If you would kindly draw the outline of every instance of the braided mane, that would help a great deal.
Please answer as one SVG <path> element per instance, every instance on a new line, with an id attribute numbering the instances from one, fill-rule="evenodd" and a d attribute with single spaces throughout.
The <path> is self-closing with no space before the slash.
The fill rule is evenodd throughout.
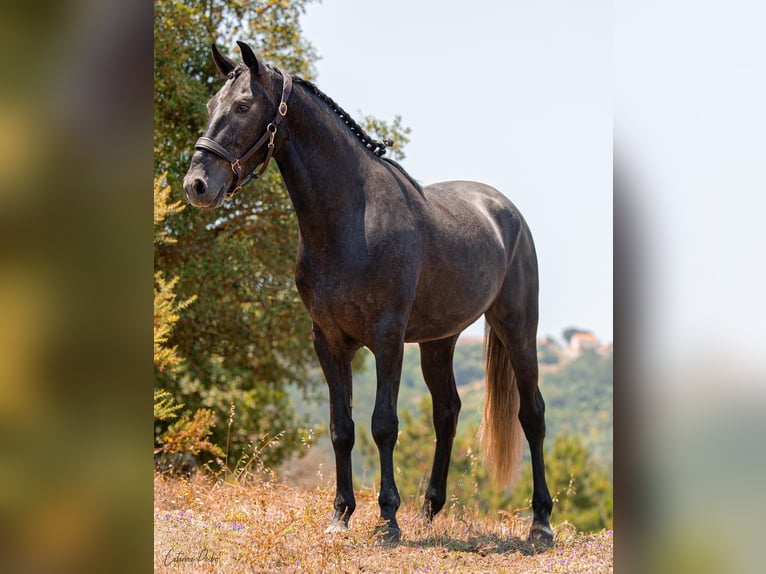
<path id="1" fill-rule="evenodd" d="M 381 158 L 386 152 L 388 147 L 393 145 L 393 140 L 378 140 L 373 138 L 342 108 L 331 98 L 319 89 L 316 85 L 309 81 L 299 77 L 294 77 L 294 81 L 303 85 L 312 93 L 328 105 L 331 109 L 350 129 L 355 136 L 375 155 Z"/>
<path id="2" fill-rule="evenodd" d="M 391 139 L 379 140 L 373 138 L 342 108 L 331 98 L 319 89 L 316 85 L 309 81 L 297 76 L 293 76 L 293 80 L 307 88 L 310 92 L 330 107 L 330 108 L 345 124 L 357 138 L 361 141 L 363 145 L 384 162 L 393 166 L 403 174 L 417 190 L 421 191 L 421 185 L 397 162 L 389 158 L 383 157 L 387 150 L 386 148 L 392 146 L 394 142 Z"/>

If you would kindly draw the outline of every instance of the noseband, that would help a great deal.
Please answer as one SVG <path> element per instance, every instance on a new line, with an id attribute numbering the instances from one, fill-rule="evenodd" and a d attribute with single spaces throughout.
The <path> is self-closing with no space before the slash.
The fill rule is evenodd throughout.
<path id="1" fill-rule="evenodd" d="M 274 143 L 278 127 L 287 113 L 287 104 L 292 88 L 292 79 L 290 75 L 280 70 L 283 80 L 281 100 L 273 121 L 268 124 L 264 134 L 246 151 L 239 158 L 235 158 L 222 146 L 211 138 L 200 137 L 193 148 L 212 152 L 230 162 L 232 170 L 237 177 L 236 187 L 228 194 L 229 198 L 239 191 L 245 184 L 254 179 L 258 179 L 266 170 L 273 155 Z M 243 179 L 242 163 L 247 160 L 267 142 L 268 151 L 265 159 L 257 174 L 251 173 Z"/>

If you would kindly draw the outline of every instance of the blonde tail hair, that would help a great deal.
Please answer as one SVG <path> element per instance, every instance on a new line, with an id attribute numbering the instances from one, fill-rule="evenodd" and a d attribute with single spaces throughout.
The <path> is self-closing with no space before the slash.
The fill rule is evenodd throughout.
<path id="1" fill-rule="evenodd" d="M 486 388 L 482 423 L 480 433 L 483 445 L 485 463 L 488 464 L 490 476 L 498 487 L 511 487 L 518 477 L 521 459 L 523 453 L 525 438 L 518 416 L 520 400 L 515 375 L 507 349 L 487 323 L 484 344 L 486 360 Z"/>

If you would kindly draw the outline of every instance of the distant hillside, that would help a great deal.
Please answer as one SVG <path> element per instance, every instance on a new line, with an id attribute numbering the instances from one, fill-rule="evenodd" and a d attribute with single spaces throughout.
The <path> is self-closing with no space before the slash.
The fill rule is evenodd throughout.
<path id="1" fill-rule="evenodd" d="M 558 367 L 541 368 L 541 389 L 546 405 L 546 413 L 547 435 L 553 437 L 565 432 L 582 435 L 585 444 L 598 462 L 612 469 L 613 423 L 613 354 L 611 350 L 602 355 L 592 350 L 586 350 L 578 357 Z"/>
<path id="2" fill-rule="evenodd" d="M 612 440 L 613 354 L 610 348 L 599 352 L 589 349 L 574 358 L 564 350 L 558 353 L 555 364 L 541 364 L 541 388 L 546 404 L 547 444 L 562 433 L 579 434 L 597 462 L 612 471 Z M 458 432 L 474 429 L 480 424 L 484 394 L 484 372 L 481 340 L 460 341 L 455 349 L 454 367 L 456 380 L 462 403 Z M 319 439 L 309 458 L 321 461 L 328 470 L 334 468 L 331 445 L 326 433 L 329 423 L 327 387 L 320 383 L 308 398 L 299 391 L 293 392 L 293 399 L 309 424 L 318 430 Z M 360 433 L 369 433 L 370 421 L 374 406 L 375 386 L 374 357 L 367 349 L 360 351 L 363 369 L 354 374 L 353 411 L 358 437 Z M 418 345 L 407 345 L 405 350 L 399 398 L 399 413 L 406 409 L 416 414 L 422 399 L 428 392 L 420 371 L 420 354 Z M 354 451 L 354 473 L 361 478 L 364 471 L 361 456 Z M 302 467 L 312 466 L 305 461 L 296 463 Z"/>

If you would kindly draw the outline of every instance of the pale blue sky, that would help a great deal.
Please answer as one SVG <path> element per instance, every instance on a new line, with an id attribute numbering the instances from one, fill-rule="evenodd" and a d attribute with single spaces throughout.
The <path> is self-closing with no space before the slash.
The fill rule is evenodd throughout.
<path id="1" fill-rule="evenodd" d="M 304 33 L 319 53 L 317 84 L 351 114 L 368 114 L 388 121 L 398 114 L 412 130 L 403 165 L 422 184 L 451 179 L 477 180 L 495 186 L 518 205 L 533 230 L 541 269 L 540 335 L 551 334 L 560 337 L 562 329 L 573 325 L 593 330 L 603 340 L 612 340 L 612 132 L 611 3 L 603 1 L 579 2 L 501 2 L 486 0 L 468 2 L 393 0 L 385 2 L 327 0 L 309 7 L 302 21 Z M 472 334 L 482 333 L 482 326 L 473 327 Z"/>

